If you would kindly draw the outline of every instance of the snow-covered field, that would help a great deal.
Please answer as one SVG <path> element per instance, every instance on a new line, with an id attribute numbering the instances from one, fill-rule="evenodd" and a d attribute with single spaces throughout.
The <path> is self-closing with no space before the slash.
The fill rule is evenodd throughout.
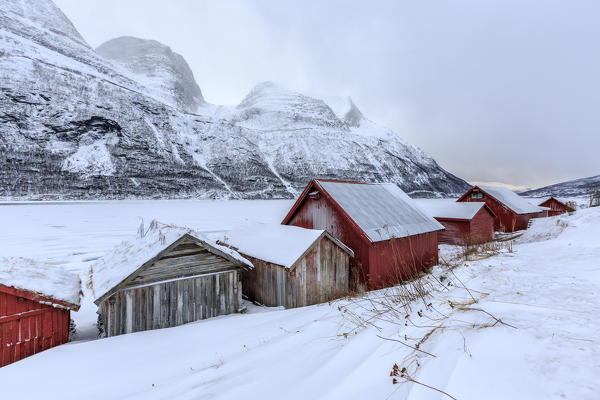
<path id="1" fill-rule="evenodd" d="M 138 200 L 134 201 L 25 202 L 0 203 L 0 219 L 4 229 L 0 229 L 0 258 L 14 256 L 31 258 L 52 263 L 79 274 L 83 283 L 88 281 L 90 268 L 94 261 L 104 256 L 124 240 L 132 239 L 142 221 L 147 227 L 153 219 L 166 223 L 190 227 L 208 233 L 231 229 L 247 222 L 257 222 L 280 223 L 292 204 L 292 200 L 247 200 L 243 201 L 179 200 Z M 97 319 L 96 307 L 92 302 L 89 291 L 85 288 L 80 311 L 71 315 L 78 328 L 78 339 L 94 338 L 97 334 L 95 324 Z"/>
<path id="2" fill-rule="evenodd" d="M 88 399 L 144 399 L 167 398 L 190 399 L 278 398 L 345 399 L 444 399 L 450 395 L 458 399 L 600 399 L 600 208 L 579 210 L 576 214 L 539 220 L 512 245 L 497 250 L 495 255 L 475 261 L 454 260 L 455 268 L 437 267 L 426 281 L 431 285 L 433 297 L 412 302 L 406 310 L 393 301 L 400 299 L 397 288 L 373 292 L 364 297 L 290 310 L 249 307 L 249 313 L 225 316 L 168 329 L 144 332 L 99 340 L 80 340 L 55 348 L 0 369 L 0 387 L 3 398 Z M 17 255 L 44 258 L 85 275 L 91 261 L 136 231 L 141 216 L 147 225 L 152 218 L 212 231 L 230 228 L 248 218 L 264 222 L 280 222 L 291 202 L 287 201 L 225 202 L 165 201 L 0 205 L 0 218 L 5 226 L 0 235 L 0 256 Z M 84 299 L 79 324 L 87 324 L 94 313 L 88 299 Z M 405 369 L 412 382 L 406 382 L 407 375 L 394 377 L 401 383 L 394 384 L 390 372 L 395 364 Z M 447 260 L 458 249 L 442 245 L 442 256 Z M 388 311 L 375 317 L 374 309 Z"/>

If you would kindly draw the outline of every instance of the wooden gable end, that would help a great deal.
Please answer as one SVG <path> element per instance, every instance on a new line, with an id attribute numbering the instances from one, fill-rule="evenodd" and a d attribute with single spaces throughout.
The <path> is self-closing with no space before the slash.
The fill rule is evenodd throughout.
<path id="1" fill-rule="evenodd" d="M 208 250 L 199 243 L 189 238 L 183 238 L 172 246 L 160 253 L 154 258 L 145 264 L 133 275 L 128 278 L 122 288 L 127 288 L 164 281 L 200 275 L 217 273 L 239 268 L 239 264 L 212 252 Z"/>
<path id="2" fill-rule="evenodd" d="M 215 248 L 188 234 L 186 234 L 153 257 L 100 297 L 93 302 L 98 305 L 122 289 L 148 285 L 153 283 L 172 280 L 201 275 L 218 273 L 240 268 L 247 268 L 241 262 Z"/>

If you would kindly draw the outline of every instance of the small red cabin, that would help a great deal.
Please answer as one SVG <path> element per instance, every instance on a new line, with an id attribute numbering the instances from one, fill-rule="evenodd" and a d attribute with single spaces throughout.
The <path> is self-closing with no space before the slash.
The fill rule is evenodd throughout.
<path id="1" fill-rule="evenodd" d="M 456 202 L 445 200 L 424 200 L 416 200 L 428 213 L 444 226 L 445 230 L 438 233 L 439 242 L 459 245 L 484 243 L 492 240 L 494 233 L 494 221 L 496 216 L 490 208 L 485 203 L 465 202 Z"/>
<path id="2" fill-rule="evenodd" d="M 31 260 L 16 258 L 0 259 L 0 368 L 39 352 L 67 342 L 69 338 L 70 310 L 79 310 L 80 281 L 78 276 L 63 271 L 54 266 L 37 264 Z"/>
<path id="3" fill-rule="evenodd" d="M 566 204 L 566 202 L 558 199 L 554 197 L 550 197 L 539 203 L 539 206 L 549 208 L 548 213 L 548 217 L 558 215 L 569 212 L 574 212 L 575 210 L 573 208 Z"/>
<path id="4" fill-rule="evenodd" d="M 496 216 L 494 224 L 495 231 L 510 232 L 527 229 L 529 222 L 532 218 L 538 218 L 546 215 L 546 211 L 539 207 L 530 203 L 525 199 L 508 189 L 503 187 L 487 186 L 474 186 L 456 201 L 459 202 L 484 202 Z"/>
<path id="5" fill-rule="evenodd" d="M 369 289 L 381 288 L 413 276 L 438 262 L 438 232 L 444 228 L 424 211 L 395 184 L 378 184 L 318 179 L 309 183 L 281 224 L 298 226 L 310 229 L 325 229 L 333 236 L 348 246 L 355 253 L 350 263 L 351 287 L 356 288 L 360 284 Z"/>

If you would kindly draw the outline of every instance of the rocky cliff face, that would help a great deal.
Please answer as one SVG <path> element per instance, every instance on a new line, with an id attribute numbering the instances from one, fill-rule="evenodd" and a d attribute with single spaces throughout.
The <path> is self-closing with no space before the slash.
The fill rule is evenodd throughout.
<path id="1" fill-rule="evenodd" d="M 143 83 L 146 88 L 154 92 L 154 97 L 168 104 L 189 112 L 195 112 L 204 102 L 201 90 L 196 82 L 189 66 L 182 56 L 174 52 L 167 46 L 153 40 L 147 40 L 130 37 L 120 37 L 104 43 L 96 49 L 97 53 L 104 58 L 125 68 L 127 72 L 134 74 L 133 78 Z"/>
<path id="2" fill-rule="evenodd" d="M 209 197 L 254 198 L 293 197 L 312 177 L 330 177 L 342 179 L 396 182 L 409 193 L 430 196 L 461 193 L 469 187 L 465 182 L 443 170 L 429 155 L 403 141 L 392 131 L 367 120 L 352 102 L 334 111 L 323 101 L 267 83 L 259 84 L 235 107 L 216 106 L 206 103 L 184 59 L 159 43 L 131 38 L 119 38 L 100 46 L 97 52 L 88 46 L 68 20 L 52 2 L 44 0 L 0 0 L 0 154 L 0 198 L 127 198 Z"/>

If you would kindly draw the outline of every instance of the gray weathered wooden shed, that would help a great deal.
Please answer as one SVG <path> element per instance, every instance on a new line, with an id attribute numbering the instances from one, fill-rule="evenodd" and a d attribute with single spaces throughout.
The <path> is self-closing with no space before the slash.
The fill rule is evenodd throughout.
<path id="1" fill-rule="evenodd" d="M 110 254 L 92 267 L 92 280 L 95 293 L 100 294 L 94 302 L 98 306 L 99 322 L 105 337 L 146 330 L 171 327 L 198 320 L 240 311 L 242 298 L 241 270 L 252 269 L 252 264 L 233 250 L 215 243 L 187 229 L 165 225 L 153 222 L 148 230 L 131 242 L 124 242 Z"/>
<path id="2" fill-rule="evenodd" d="M 254 224 L 226 233 L 222 242 L 238 251 L 252 262 L 255 269 L 242 272 L 243 292 L 249 299 L 268 306 L 282 306 L 289 308 L 305 306 L 329 301 L 347 295 L 349 291 L 349 262 L 353 254 L 352 250 L 324 230 L 305 229 L 300 227 L 270 224 Z"/>

